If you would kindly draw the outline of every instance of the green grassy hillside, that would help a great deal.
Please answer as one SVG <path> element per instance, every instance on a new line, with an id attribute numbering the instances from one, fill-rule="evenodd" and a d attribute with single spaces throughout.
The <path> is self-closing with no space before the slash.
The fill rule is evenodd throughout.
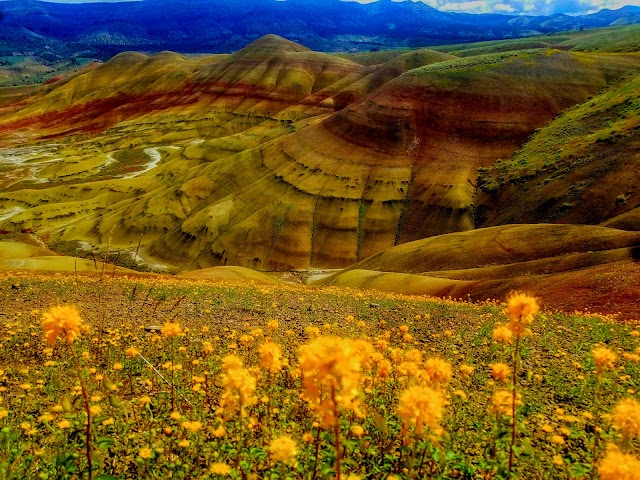
<path id="1" fill-rule="evenodd" d="M 549 125 L 541 129 L 510 159 L 498 162 L 481 173 L 479 183 L 482 194 L 479 198 L 484 205 L 481 210 L 482 225 L 491 225 L 516 222 L 557 222 L 595 224 L 610 221 L 609 225 L 618 225 L 613 218 L 620 217 L 623 228 L 640 230 L 640 225 L 631 211 L 640 206 L 640 197 L 637 188 L 640 178 L 640 74 L 629 76 L 580 105 L 564 112 Z"/>
<path id="2" fill-rule="evenodd" d="M 640 25 L 629 25 L 595 29 L 588 29 L 581 31 L 573 31 L 548 35 L 539 35 L 517 40 L 503 40 L 489 41 L 433 47 L 434 50 L 462 57 L 535 48 L 546 48 L 590 52 L 632 53 L 640 51 Z M 383 55 L 383 51 L 376 54 Z"/>

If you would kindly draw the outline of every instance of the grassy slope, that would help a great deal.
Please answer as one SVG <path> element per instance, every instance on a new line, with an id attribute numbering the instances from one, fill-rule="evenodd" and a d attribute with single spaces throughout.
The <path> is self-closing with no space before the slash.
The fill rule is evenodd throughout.
<path id="1" fill-rule="evenodd" d="M 362 52 L 346 54 L 334 54 L 340 57 L 347 59 L 366 66 L 374 66 L 391 63 L 403 62 L 412 59 L 420 59 L 420 63 L 424 64 L 433 63 L 453 58 L 454 56 L 447 53 L 441 52 L 434 49 L 424 48 L 426 49 L 398 49 L 384 50 L 373 52 Z"/>
<path id="2" fill-rule="evenodd" d="M 640 206 L 640 193 L 636 190 L 640 179 L 640 81 L 639 74 L 628 77 L 582 104 L 566 111 L 550 124 L 539 131 L 509 160 L 499 162 L 481 173 L 479 184 L 483 194 L 478 201 L 485 204 L 481 211 L 484 226 L 516 222 L 557 222 L 597 224 L 623 215 L 626 220 L 619 225 L 638 230 L 637 215 L 630 212 Z M 615 219 L 608 225 L 617 226 Z"/>
<path id="3" fill-rule="evenodd" d="M 546 48 L 592 52 L 640 52 L 640 25 L 627 26 L 613 27 L 566 32 L 549 35 L 543 35 L 514 40 L 502 40 L 450 45 L 434 47 L 434 50 L 462 57 L 535 48 Z"/>

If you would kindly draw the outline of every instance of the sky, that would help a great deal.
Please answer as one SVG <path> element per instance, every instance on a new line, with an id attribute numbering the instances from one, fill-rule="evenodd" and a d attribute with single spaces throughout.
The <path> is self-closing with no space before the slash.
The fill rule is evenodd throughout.
<path id="1" fill-rule="evenodd" d="M 587 14 L 596 12 L 604 8 L 617 9 L 627 5 L 640 6 L 640 0 L 418 0 L 442 11 L 472 13 L 498 13 L 518 15 L 549 15 L 557 13 L 563 13 L 571 15 Z M 361 3 L 371 3 L 378 0 L 352 0 Z"/>
<path id="2" fill-rule="evenodd" d="M 498 13 L 518 15 L 526 14 L 531 15 L 548 15 L 556 13 L 563 13 L 571 15 L 594 13 L 604 8 L 615 9 L 628 5 L 640 6 L 640 0 L 401 0 L 405 1 L 421 1 L 442 11 L 473 13 Z M 61 3 L 83 3 L 100 1 L 101 2 L 116 2 L 122 0 L 46 0 Z M 362 3 L 371 3 L 379 0 L 347 0 Z"/>

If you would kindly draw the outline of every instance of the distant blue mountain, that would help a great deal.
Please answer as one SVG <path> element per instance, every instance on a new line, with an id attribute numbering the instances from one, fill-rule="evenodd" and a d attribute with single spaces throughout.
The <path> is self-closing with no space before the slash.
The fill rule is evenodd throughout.
<path id="1" fill-rule="evenodd" d="M 263 35 L 273 33 L 301 43 L 314 50 L 334 51 L 367 50 L 395 47 L 411 47 L 520 37 L 571 29 L 601 27 L 616 24 L 640 23 L 640 7 L 625 7 L 618 10 L 604 10 L 591 15 L 574 17 L 565 15 L 543 16 L 477 15 L 441 12 L 421 2 L 395 2 L 384 0 L 369 4 L 331 0 L 147 0 L 114 4 L 69 4 L 49 3 L 36 0 L 9 0 L 0 2 L 0 42 L 31 45 L 61 42 L 75 50 L 89 49 L 94 55 L 107 56 L 126 50 L 197 52 L 220 53 L 234 51 Z"/>

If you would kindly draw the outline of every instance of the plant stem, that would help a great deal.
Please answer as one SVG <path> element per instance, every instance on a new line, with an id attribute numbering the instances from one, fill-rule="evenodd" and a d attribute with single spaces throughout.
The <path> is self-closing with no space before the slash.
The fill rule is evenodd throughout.
<path id="1" fill-rule="evenodd" d="M 176 411 L 175 404 L 175 389 L 174 384 L 175 384 L 174 353 L 175 339 L 176 338 L 172 337 L 171 342 L 171 392 L 172 412 Z"/>
<path id="2" fill-rule="evenodd" d="M 82 377 L 79 363 L 75 351 L 70 343 L 67 343 L 71 353 L 79 380 L 84 401 L 85 408 L 87 416 L 86 435 L 86 455 L 88 463 L 88 476 L 89 480 L 92 480 L 92 472 L 93 468 L 91 454 L 91 415 L 88 395 L 83 378 Z"/>
<path id="3" fill-rule="evenodd" d="M 598 372 L 597 377 L 597 381 L 596 390 L 594 396 L 595 419 L 594 420 L 594 437 L 593 456 L 592 467 L 590 476 L 591 480 L 595 478 L 595 466 L 597 462 L 597 457 L 599 438 L 599 432 L 600 410 L 600 397 L 602 381 L 602 374 Z"/>
<path id="4" fill-rule="evenodd" d="M 424 448 L 422 452 L 420 463 L 418 469 L 418 474 L 421 478 L 422 476 L 422 472 L 427 451 L 428 447 L 428 443 L 426 441 L 425 444 Z"/>
<path id="5" fill-rule="evenodd" d="M 517 387 L 517 371 L 519 355 L 520 334 L 516 335 L 516 339 L 513 356 L 513 375 L 512 408 L 512 427 L 508 470 L 510 476 L 512 471 L 514 452 L 514 448 L 516 437 L 516 409 Z"/>
<path id="6" fill-rule="evenodd" d="M 336 480 L 341 480 L 341 455 L 340 432 L 339 416 L 338 407 L 336 401 L 335 387 L 332 386 L 331 397 L 333 405 L 334 412 L 334 437 L 336 453 Z"/>
<path id="7" fill-rule="evenodd" d="M 267 425 L 268 433 L 267 442 L 269 446 L 273 437 L 272 434 L 272 424 L 271 420 L 273 387 L 273 374 L 269 374 L 268 396 L 267 411 Z M 267 449 L 267 453 L 268 457 L 267 460 L 269 466 L 271 463 L 271 453 L 270 449 Z"/>
<path id="8" fill-rule="evenodd" d="M 239 421 L 240 425 L 239 432 L 239 438 L 235 461 L 236 463 L 236 468 L 240 471 L 242 478 L 246 478 L 246 475 L 241 465 L 241 454 L 244 447 L 244 416 L 243 418 L 244 409 L 241 400 L 240 407 L 240 412 Z"/>
<path id="9" fill-rule="evenodd" d="M 314 466 L 313 473 L 311 479 L 311 480 L 315 480 L 316 478 L 318 466 L 318 461 L 320 445 L 320 429 L 318 426 L 317 431 L 316 439 L 315 452 Z"/>

